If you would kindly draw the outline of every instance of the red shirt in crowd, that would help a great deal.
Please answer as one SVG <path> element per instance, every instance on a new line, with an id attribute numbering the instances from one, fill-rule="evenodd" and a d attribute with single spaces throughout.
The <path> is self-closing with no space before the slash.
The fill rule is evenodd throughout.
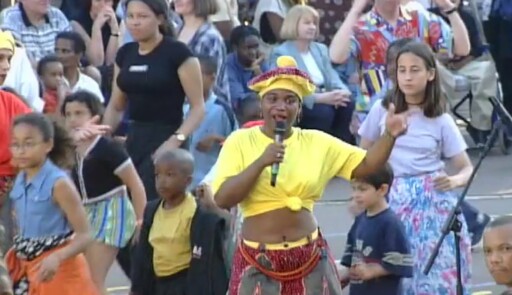
<path id="1" fill-rule="evenodd" d="M 11 129 L 14 118 L 19 115 L 28 113 L 32 111 L 29 107 L 24 104 L 20 99 L 13 94 L 4 91 L 0 91 L 0 177 L 5 176 L 12 176 L 16 173 L 11 165 L 11 157 L 10 148 L 9 150 Z"/>
<path id="2" fill-rule="evenodd" d="M 45 103 L 43 110 L 43 113 L 48 114 L 52 114 L 56 112 L 57 111 L 58 103 L 58 96 L 57 91 L 53 90 L 46 90 L 43 95 L 43 99 Z"/>
<path id="3" fill-rule="evenodd" d="M 245 123 L 242 127 L 243 129 L 248 128 L 250 128 L 256 126 L 261 126 L 265 123 L 264 122 L 263 120 L 258 120 L 254 121 L 250 121 Z"/>

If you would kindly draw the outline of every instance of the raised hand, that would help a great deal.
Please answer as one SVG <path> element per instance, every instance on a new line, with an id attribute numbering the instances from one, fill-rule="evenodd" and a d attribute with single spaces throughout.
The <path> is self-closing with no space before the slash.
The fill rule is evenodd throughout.
<path id="1" fill-rule="evenodd" d="M 99 116 L 95 116 L 90 120 L 83 126 L 77 129 L 75 129 L 72 135 L 75 142 L 78 142 L 91 139 L 98 135 L 102 135 L 110 131 L 110 126 L 104 125 L 97 125 L 100 121 L 100 117 Z"/>
<path id="2" fill-rule="evenodd" d="M 408 125 L 408 121 L 409 113 L 408 111 L 398 114 L 395 113 L 395 105 L 392 103 L 390 103 L 388 109 L 385 122 L 386 130 L 389 134 L 395 138 L 399 137 L 407 131 Z"/>

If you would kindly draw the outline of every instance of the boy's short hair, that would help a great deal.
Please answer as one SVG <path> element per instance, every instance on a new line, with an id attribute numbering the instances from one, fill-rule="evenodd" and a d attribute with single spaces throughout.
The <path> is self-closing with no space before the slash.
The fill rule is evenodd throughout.
<path id="1" fill-rule="evenodd" d="M 71 41 L 73 44 L 73 50 L 75 54 L 85 54 L 86 49 L 86 45 L 84 40 L 79 33 L 78 33 L 74 31 L 65 31 L 58 33 L 55 40 L 56 41 L 60 39 Z"/>
<path id="2" fill-rule="evenodd" d="M 390 187 L 393 183 L 394 175 L 393 171 L 391 167 L 387 162 L 383 167 L 379 169 L 375 172 L 365 176 L 356 178 L 354 180 L 372 185 L 375 189 L 379 189 L 382 185 L 386 184 Z"/>
<path id="3" fill-rule="evenodd" d="M 48 55 L 44 57 L 38 62 L 36 71 L 39 76 L 42 76 L 45 70 L 47 65 L 51 63 L 61 63 L 57 56 L 55 55 Z"/>
<path id="4" fill-rule="evenodd" d="M 504 216 L 500 216 L 490 221 L 486 227 L 486 228 L 491 229 L 504 226 L 511 226 L 512 224 L 512 216 L 510 215 L 502 215 Z"/>
<path id="5" fill-rule="evenodd" d="M 244 40 L 250 36 L 255 36 L 259 39 L 261 38 L 259 33 L 257 29 L 252 26 L 246 25 L 241 25 L 236 27 L 231 31 L 230 38 L 230 42 L 231 46 L 238 47 Z"/>
<path id="6" fill-rule="evenodd" d="M 180 172 L 186 175 L 193 175 L 195 163 L 193 155 L 187 150 L 182 148 L 178 148 L 176 149 L 168 150 L 159 155 L 155 160 L 155 164 L 168 162 L 172 161 L 177 163 L 180 167 L 179 168 Z"/>
<path id="7" fill-rule="evenodd" d="M 200 63 L 203 73 L 207 75 L 216 75 L 218 68 L 218 64 L 216 59 L 212 56 L 206 55 L 201 55 L 203 54 L 195 56 L 198 58 L 198 59 Z"/>

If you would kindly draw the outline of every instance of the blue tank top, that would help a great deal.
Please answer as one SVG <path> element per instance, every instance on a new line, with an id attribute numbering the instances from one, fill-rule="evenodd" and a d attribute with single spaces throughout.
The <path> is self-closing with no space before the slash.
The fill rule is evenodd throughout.
<path id="1" fill-rule="evenodd" d="M 71 232 L 69 224 L 63 212 L 53 199 L 53 189 L 57 180 L 68 176 L 66 172 L 58 167 L 51 160 L 47 160 L 40 170 L 28 184 L 26 181 L 26 176 L 24 172 L 19 173 L 17 176 L 10 194 L 10 198 L 13 204 L 16 215 L 16 220 L 18 227 L 20 236 L 24 238 L 39 238 L 57 235 L 62 235 Z"/>

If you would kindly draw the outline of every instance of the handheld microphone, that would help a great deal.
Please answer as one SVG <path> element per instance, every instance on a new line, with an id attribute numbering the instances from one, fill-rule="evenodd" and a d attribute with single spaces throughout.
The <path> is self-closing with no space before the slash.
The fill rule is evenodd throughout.
<path id="1" fill-rule="evenodd" d="M 282 143 L 284 138 L 284 135 L 286 131 L 286 123 L 282 121 L 277 121 L 276 124 L 274 132 L 275 136 L 275 142 L 278 143 Z M 271 168 L 271 186 L 275 188 L 278 173 L 279 171 L 279 163 L 274 163 Z"/>

